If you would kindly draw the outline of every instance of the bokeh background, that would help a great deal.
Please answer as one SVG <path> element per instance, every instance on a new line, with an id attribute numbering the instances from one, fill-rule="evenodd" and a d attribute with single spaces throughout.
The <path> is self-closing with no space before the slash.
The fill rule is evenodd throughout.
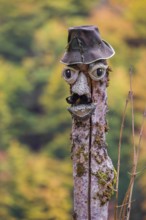
<path id="1" fill-rule="evenodd" d="M 109 62 L 113 70 L 110 75 L 110 85 L 108 89 L 108 98 L 109 111 L 107 117 L 110 129 L 107 138 L 109 153 L 116 167 L 117 159 L 117 151 L 122 114 L 129 89 L 129 68 L 132 64 L 134 69 L 133 76 L 136 140 L 137 143 L 142 116 L 146 103 L 146 1 L 124 0 L 35 0 L 0 0 L 0 220 L 70 220 L 72 211 L 72 191 L 73 186 L 72 171 L 72 162 L 70 158 L 70 141 L 71 117 L 66 110 L 67 105 L 65 99 L 69 93 L 69 88 L 61 77 L 63 65 L 58 62 L 64 52 L 67 41 L 67 30 L 69 26 L 90 25 L 95 25 L 99 28 L 102 38 L 107 41 L 114 47 L 116 54 Z M 146 128 L 144 130 L 138 169 L 139 173 L 135 182 L 131 216 L 131 220 L 146 220 Z M 129 182 L 132 157 L 132 144 L 130 106 L 126 118 L 122 144 L 121 163 L 120 186 L 119 190 L 121 202 Z M 111 217 L 113 212 L 114 196 L 110 206 Z"/>

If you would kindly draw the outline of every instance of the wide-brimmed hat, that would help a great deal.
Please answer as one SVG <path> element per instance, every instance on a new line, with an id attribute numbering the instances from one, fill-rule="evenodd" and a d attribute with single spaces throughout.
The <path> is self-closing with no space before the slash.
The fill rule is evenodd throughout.
<path id="1" fill-rule="evenodd" d="M 70 27 L 68 30 L 68 42 L 66 50 L 61 60 L 61 62 L 68 65 L 69 64 L 76 64 L 78 63 L 89 64 L 98 60 L 103 59 L 108 59 L 112 57 L 115 53 L 115 52 L 111 45 L 105 41 L 101 39 L 98 28 L 95 26 L 78 26 L 76 27 Z"/>

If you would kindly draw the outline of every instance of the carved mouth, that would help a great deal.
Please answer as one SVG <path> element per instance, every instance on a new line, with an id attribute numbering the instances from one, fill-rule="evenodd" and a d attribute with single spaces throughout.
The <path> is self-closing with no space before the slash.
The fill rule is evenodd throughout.
<path id="1" fill-rule="evenodd" d="M 71 104 L 71 107 L 68 108 L 68 111 L 75 117 L 80 119 L 84 119 L 89 117 L 91 116 L 95 109 L 95 104 L 93 104 L 91 98 L 87 97 L 86 95 L 82 95 L 80 96 L 77 94 L 73 94 L 73 95 L 67 98 L 66 97 L 66 101 L 70 104 Z"/>
<path id="2" fill-rule="evenodd" d="M 78 118 L 84 119 L 90 117 L 94 111 L 95 110 L 95 106 L 93 103 L 89 105 L 82 105 L 72 106 L 68 108 L 68 111 L 74 116 Z"/>

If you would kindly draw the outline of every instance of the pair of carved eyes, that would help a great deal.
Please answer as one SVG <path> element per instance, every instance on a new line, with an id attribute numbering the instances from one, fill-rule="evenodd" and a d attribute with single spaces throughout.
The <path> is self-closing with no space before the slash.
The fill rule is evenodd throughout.
<path id="1" fill-rule="evenodd" d="M 91 78 L 92 79 L 96 81 L 99 81 L 100 80 L 105 76 L 106 72 L 108 66 L 103 64 L 104 63 L 99 63 L 95 65 L 88 71 L 89 75 Z M 70 67 L 66 67 L 63 71 L 62 75 L 66 82 L 70 83 L 68 84 L 72 84 L 77 80 L 79 73 L 79 71 L 75 69 Z"/>

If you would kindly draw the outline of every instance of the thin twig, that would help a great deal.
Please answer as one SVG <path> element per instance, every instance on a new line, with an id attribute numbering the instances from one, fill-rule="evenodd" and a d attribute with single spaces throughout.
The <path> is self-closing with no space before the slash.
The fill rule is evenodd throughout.
<path id="1" fill-rule="evenodd" d="M 116 189 L 116 198 L 114 212 L 114 220 L 117 220 L 118 214 L 118 200 L 119 192 L 118 194 L 119 182 L 120 168 L 121 152 L 121 147 L 123 132 L 124 125 L 126 112 L 129 100 L 129 93 L 128 96 L 127 96 L 125 105 L 124 110 L 122 117 L 122 121 L 120 130 L 120 134 L 118 148 L 118 155 L 117 170 L 117 174 Z"/>
<path id="2" fill-rule="evenodd" d="M 129 185 L 125 196 L 123 202 L 121 206 L 119 217 L 120 220 L 125 220 L 125 219 L 127 220 L 128 216 L 130 217 L 130 215 L 128 213 L 131 211 L 127 208 L 127 204 L 129 208 L 129 201 L 131 205 L 132 202 L 130 200 L 130 195 L 131 189 L 134 185 L 135 177 L 136 179 L 137 174 L 141 173 L 139 172 L 137 172 L 137 167 L 139 156 L 139 154 L 141 146 L 142 135 L 143 135 L 144 124 L 146 116 L 146 108 L 143 115 L 142 124 L 141 122 L 141 127 L 139 135 L 139 140 L 138 144 L 136 157 L 135 168 L 132 172 L 133 173 L 130 173 L 131 176 Z M 126 210 L 127 212 L 127 217 L 126 214 Z"/>
<path id="3" fill-rule="evenodd" d="M 128 203 L 124 204 L 118 206 L 119 208 L 127 205 Z M 132 203 L 136 201 L 134 200 L 133 200 Z"/>
<path id="4" fill-rule="evenodd" d="M 133 99 L 132 82 L 131 78 L 132 72 L 132 68 L 130 71 L 130 88 L 132 93 L 131 100 L 132 116 L 132 127 L 133 143 L 133 166 L 131 178 L 131 183 L 132 183 L 130 188 L 129 197 L 129 203 L 127 209 L 127 213 L 126 220 L 129 220 L 130 216 L 131 208 L 131 203 L 133 190 L 135 179 L 137 172 L 137 167 L 139 156 L 139 154 L 141 146 L 141 142 L 143 133 L 144 125 L 146 114 L 146 110 L 144 111 L 143 118 L 142 122 L 139 136 L 139 140 L 137 148 L 137 149 L 136 151 L 135 141 L 135 137 L 134 120 L 134 116 Z"/>
<path id="5" fill-rule="evenodd" d="M 119 218 L 121 219 L 128 220 L 128 219 L 130 215 L 129 215 L 131 208 L 131 202 L 133 187 L 133 175 L 135 168 L 136 149 L 135 146 L 135 134 L 134 117 L 134 112 L 133 101 L 133 97 L 132 80 L 132 74 L 133 70 L 131 66 L 129 71 L 130 75 L 130 86 L 129 97 L 131 105 L 132 122 L 132 133 L 133 149 L 133 163 L 132 174 L 131 176 L 129 185 L 123 201 L 122 205 L 128 203 L 128 206 L 123 206 L 120 211 Z"/>
<path id="6" fill-rule="evenodd" d="M 123 207 L 120 209 L 119 218 L 121 220 L 125 220 L 126 213 L 127 207 L 128 206 L 124 204 L 129 204 L 129 194 L 131 187 L 132 183 L 132 179 L 130 179 L 130 182 L 126 193 L 123 201 L 121 206 Z"/>
<path id="7" fill-rule="evenodd" d="M 136 153 L 135 137 L 135 126 L 134 111 L 134 105 L 133 94 L 132 81 L 133 67 L 131 66 L 129 70 L 130 78 L 130 97 L 131 107 L 132 121 L 132 134 L 133 148 L 133 161 L 135 161 Z"/>
<path id="8" fill-rule="evenodd" d="M 118 151 L 118 160 L 117 173 L 117 177 L 116 192 L 117 190 L 116 197 L 115 216 L 114 220 L 129 220 L 131 211 L 131 207 L 133 190 L 135 179 L 137 175 L 139 172 L 137 174 L 137 167 L 139 156 L 140 151 L 141 147 L 141 142 L 144 128 L 144 124 L 146 116 L 146 107 L 144 112 L 139 135 L 139 139 L 137 148 L 136 149 L 135 140 L 135 129 L 134 114 L 133 95 L 132 82 L 132 78 L 133 68 L 131 67 L 129 71 L 130 73 L 130 86 L 129 97 L 131 105 L 132 124 L 132 133 L 133 151 L 133 160 L 132 171 L 128 188 L 121 206 L 118 206 L 118 187 L 119 181 L 120 163 L 121 144 L 122 137 L 123 127 L 125 116 L 122 122 L 120 133 L 120 137 Z M 121 207 L 120 210 L 119 217 L 118 214 L 118 208 Z M 123 116 L 125 114 L 125 110 L 124 112 Z"/>
<path id="9" fill-rule="evenodd" d="M 136 167 L 138 162 L 139 156 L 139 155 L 141 147 L 141 142 L 144 128 L 144 125 L 146 117 L 146 107 L 143 114 L 142 124 L 141 122 L 141 127 L 139 135 L 139 140 L 137 150 L 136 163 Z"/>
<path id="10" fill-rule="evenodd" d="M 135 177 L 136 169 L 136 155 L 137 155 L 135 143 L 135 127 L 134 112 L 133 96 L 132 80 L 133 68 L 131 65 L 129 72 L 130 74 L 130 90 L 131 94 L 130 98 L 131 106 L 132 122 L 132 133 L 133 149 L 133 165 L 131 179 L 131 185 L 129 193 L 129 203 L 127 209 L 127 215 L 126 220 L 129 220 L 130 216 L 131 208 L 131 203 L 133 190 Z"/>

